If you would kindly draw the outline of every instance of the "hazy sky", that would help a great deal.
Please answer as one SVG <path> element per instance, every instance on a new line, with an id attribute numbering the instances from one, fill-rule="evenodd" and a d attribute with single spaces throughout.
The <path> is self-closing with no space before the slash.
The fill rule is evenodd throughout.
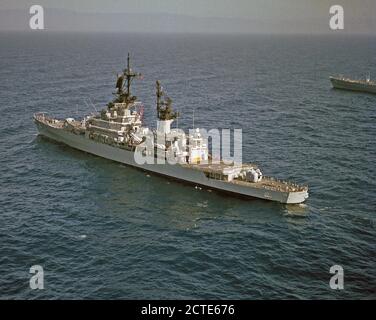
<path id="1" fill-rule="evenodd" d="M 351 12 L 358 11 L 370 17 L 374 16 L 375 12 L 370 11 L 371 7 L 375 8 L 375 0 L 104 0 L 36 0 L 32 1 L 28 0 L 0 0 L 0 9 L 10 9 L 30 7 L 33 4 L 39 4 L 48 7 L 69 9 L 78 11 L 95 12 L 126 12 L 149 13 L 164 13 L 181 14 L 204 17 L 210 16 L 221 17 L 260 17 L 260 14 L 266 18 L 281 16 L 310 16 L 322 11 L 327 12 L 330 5 L 338 4 L 342 4 Z"/>
<path id="2" fill-rule="evenodd" d="M 325 24 L 326 30 L 329 19 L 329 6 L 336 4 L 342 4 L 345 10 L 345 30 L 347 22 L 357 32 L 376 33 L 376 0 L 36 0 L 32 1 L 26 0 L 0 0 L 0 12 L 9 9 L 17 9 L 26 10 L 33 4 L 39 4 L 47 8 L 55 8 L 71 10 L 81 13 L 115 13 L 162 14 L 184 15 L 199 18 L 212 17 L 256 20 L 261 23 L 260 29 L 271 26 L 270 31 L 281 27 L 291 31 L 300 31 L 307 32 L 319 24 Z M 237 29 L 247 28 L 247 24 L 244 24 Z M 189 24 L 185 26 L 189 32 Z M 4 22 L 0 27 L 4 29 Z M 206 29 L 203 22 L 202 28 Z M 251 26 L 254 30 L 255 23 Z M 321 26 L 323 31 L 325 26 Z M 321 30 L 318 26 L 317 30 Z"/>
<path id="3" fill-rule="evenodd" d="M 38 0 L 34 1 L 22 0 L 1 0 L 0 7 L 9 9 L 29 7 L 32 4 L 39 4 L 48 7 L 61 8 L 89 12 L 120 12 L 153 13 L 161 13 L 182 14 L 203 17 L 211 16 L 220 17 L 250 17 L 257 16 L 261 13 L 267 17 L 271 15 L 275 16 L 276 11 L 285 14 L 310 13 L 312 9 L 318 8 L 328 1 L 316 0 L 224 0 L 104 0 Z"/>

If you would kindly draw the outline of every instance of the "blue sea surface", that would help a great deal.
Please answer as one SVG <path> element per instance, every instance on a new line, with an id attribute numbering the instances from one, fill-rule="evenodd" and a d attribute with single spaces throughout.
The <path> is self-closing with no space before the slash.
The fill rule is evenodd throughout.
<path id="1" fill-rule="evenodd" d="M 340 73 L 361 78 L 369 72 L 376 77 L 376 38 L 363 36 L 159 35 L 133 34 L 64 34 L 43 32 L 27 33 L 0 33 L 0 270 L 0 299 L 272 299 L 376 299 L 376 143 L 376 95 L 330 89 L 329 75 Z M 94 111 L 91 102 L 99 110 L 113 97 L 115 77 L 125 66 L 127 52 L 131 53 L 134 69 L 144 74 L 144 79 L 134 83 L 133 91 L 145 104 L 145 125 L 156 127 L 155 80 L 160 80 L 180 114 L 179 127 L 190 129 L 194 110 L 196 126 L 206 128 L 241 128 L 243 132 L 243 161 L 259 163 L 265 174 L 309 185 L 311 195 L 304 205 L 293 206 L 258 200 L 239 199 L 172 181 L 81 152 L 38 136 L 32 118 L 33 112 L 44 111 L 59 117 L 81 117 Z M 334 290 L 329 287 L 329 268 L 340 264 L 344 270 L 344 290 Z M 44 290 L 31 290 L 29 285 L 31 265 L 41 265 L 44 270 Z"/>

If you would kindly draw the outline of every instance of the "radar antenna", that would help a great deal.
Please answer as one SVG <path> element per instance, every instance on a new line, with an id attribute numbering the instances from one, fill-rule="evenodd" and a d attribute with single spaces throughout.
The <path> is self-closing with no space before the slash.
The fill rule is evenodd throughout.
<path id="1" fill-rule="evenodd" d="M 156 83 L 156 90 L 157 102 L 156 100 L 157 108 L 157 116 L 159 120 L 171 120 L 176 119 L 179 115 L 179 113 L 172 110 L 172 99 L 166 95 L 162 88 L 159 80 L 157 80 Z M 164 97 L 164 99 L 161 98 Z"/>
<path id="2" fill-rule="evenodd" d="M 124 69 L 122 74 L 118 74 L 115 88 L 116 86 L 117 92 L 114 94 L 118 96 L 114 99 L 114 102 L 109 104 L 111 105 L 114 103 L 125 103 L 127 107 L 133 103 L 137 100 L 137 97 L 131 95 L 131 84 L 134 78 L 140 78 L 142 77 L 141 73 L 137 73 L 132 70 L 130 66 L 130 55 L 128 52 L 127 61 L 127 65 L 126 69 Z"/>

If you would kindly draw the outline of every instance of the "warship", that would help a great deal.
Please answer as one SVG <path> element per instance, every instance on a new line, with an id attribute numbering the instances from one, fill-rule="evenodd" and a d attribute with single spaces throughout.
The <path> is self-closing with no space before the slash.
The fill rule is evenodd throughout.
<path id="1" fill-rule="evenodd" d="M 333 88 L 354 91 L 358 91 L 370 93 L 376 93 L 376 82 L 371 80 L 369 74 L 364 80 L 360 79 L 361 80 L 347 78 L 343 76 L 337 76 L 339 77 L 331 76 L 329 78 L 332 84 Z"/>
<path id="2" fill-rule="evenodd" d="M 218 191 L 249 198 L 259 198 L 287 204 L 298 204 L 304 202 L 308 197 L 308 187 L 266 176 L 265 177 L 257 165 L 250 163 L 230 163 L 221 159 L 214 159 L 209 151 L 207 140 L 197 127 L 186 135 L 182 129 L 170 127 L 174 120 L 180 115 L 172 109 L 172 101 L 166 94 L 161 86 L 160 81 L 156 81 L 156 100 L 157 122 L 156 130 L 143 126 L 143 105 L 131 92 L 131 83 L 142 75 L 131 69 L 128 53 L 127 66 L 121 74 L 117 76 L 115 98 L 100 111 L 77 120 L 73 118 L 59 119 L 50 116 L 46 113 L 36 113 L 33 117 L 40 135 L 41 135 L 79 150 L 166 177 L 193 185 L 199 190 Z M 165 159 L 174 160 L 166 163 Z"/>

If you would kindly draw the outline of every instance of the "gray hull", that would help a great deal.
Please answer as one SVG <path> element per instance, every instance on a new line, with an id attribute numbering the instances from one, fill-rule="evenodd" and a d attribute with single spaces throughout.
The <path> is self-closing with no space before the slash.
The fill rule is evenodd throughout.
<path id="1" fill-rule="evenodd" d="M 123 149 L 94 141 L 85 137 L 85 135 L 78 135 L 62 129 L 52 127 L 36 120 L 36 124 L 40 134 L 56 141 L 61 142 L 76 149 L 83 151 L 108 159 L 145 170 L 154 173 L 193 184 L 202 186 L 208 189 L 213 189 L 229 193 L 232 193 L 243 196 L 257 198 L 291 204 L 304 202 L 308 196 L 308 191 L 287 192 L 268 190 L 256 187 L 245 186 L 238 184 L 209 178 L 201 171 L 186 167 L 178 164 L 174 165 L 164 164 L 147 164 L 141 165 L 135 162 L 133 152 Z"/>
<path id="2" fill-rule="evenodd" d="M 331 77 L 330 80 L 334 88 L 338 89 L 354 91 L 365 92 L 376 94 L 376 85 L 374 84 L 368 84 L 365 82 L 347 81 L 349 80 L 335 78 Z"/>

